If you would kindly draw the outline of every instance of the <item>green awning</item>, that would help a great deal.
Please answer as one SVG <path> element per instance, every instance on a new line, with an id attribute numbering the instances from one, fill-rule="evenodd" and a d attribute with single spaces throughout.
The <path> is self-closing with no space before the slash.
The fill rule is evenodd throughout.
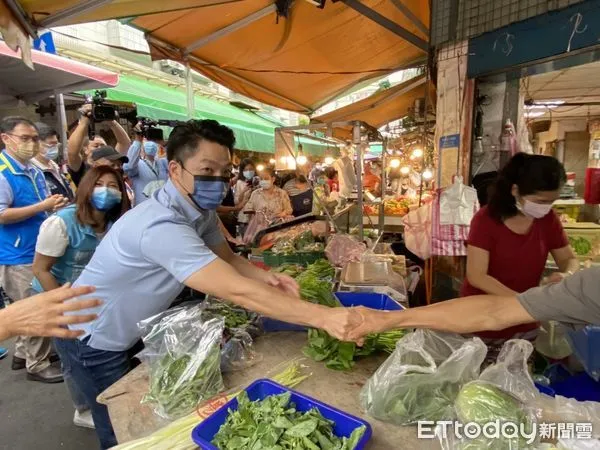
<path id="1" fill-rule="evenodd" d="M 185 90 L 178 86 L 171 86 L 128 75 L 120 75 L 120 80 L 118 86 L 107 90 L 107 100 L 136 103 L 138 115 L 156 120 L 160 119 L 169 120 L 187 120 L 187 103 Z M 259 152 L 274 153 L 274 130 L 278 125 L 257 115 L 223 102 L 196 95 L 194 100 L 195 110 L 195 119 L 214 119 L 229 127 L 235 132 L 237 149 Z M 327 146 L 317 141 L 311 141 L 303 144 L 311 154 L 324 154 Z"/>

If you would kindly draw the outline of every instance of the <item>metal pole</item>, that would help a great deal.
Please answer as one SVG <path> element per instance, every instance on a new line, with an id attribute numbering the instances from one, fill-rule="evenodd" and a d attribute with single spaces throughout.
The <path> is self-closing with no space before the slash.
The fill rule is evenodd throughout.
<path id="1" fill-rule="evenodd" d="M 187 111 L 187 115 L 190 120 L 195 117 L 194 90 L 192 72 L 189 60 L 186 60 L 186 70 L 185 74 L 186 76 L 186 89 Z"/>
<path id="2" fill-rule="evenodd" d="M 62 163 L 65 159 L 65 154 L 67 147 L 68 140 L 67 135 L 67 122 L 66 113 L 63 94 L 55 90 L 55 95 L 57 123 L 57 128 L 62 146 L 62 150 L 60 156 L 60 162 Z"/>
<path id="3" fill-rule="evenodd" d="M 357 205 L 360 213 L 359 228 L 359 240 L 363 243 L 364 237 L 364 228 L 363 219 L 364 215 L 363 198 L 362 166 L 363 154 L 361 144 L 361 126 L 360 122 L 354 122 L 353 127 L 353 142 L 357 150 L 356 157 L 357 155 L 356 166 L 357 190 Z"/>
<path id="4" fill-rule="evenodd" d="M 382 163 L 381 186 L 381 201 L 379 213 L 379 236 L 382 236 L 384 232 L 385 210 L 385 194 L 387 183 L 386 164 L 387 166 L 387 137 L 382 140 Z"/>

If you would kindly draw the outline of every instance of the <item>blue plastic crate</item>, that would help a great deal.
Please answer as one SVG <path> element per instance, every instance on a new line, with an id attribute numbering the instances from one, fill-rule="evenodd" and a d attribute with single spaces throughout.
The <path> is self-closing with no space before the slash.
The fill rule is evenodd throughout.
<path id="1" fill-rule="evenodd" d="M 556 395 L 560 395 L 569 398 L 573 398 L 579 401 L 600 401 L 600 383 L 594 381 L 587 373 L 583 372 L 572 376 L 564 380 L 551 384 L 551 387 L 554 391 Z"/>
<path id="2" fill-rule="evenodd" d="M 357 450 L 362 450 L 372 435 L 372 429 L 368 422 L 337 409 L 312 398 L 267 379 L 262 379 L 254 382 L 245 389 L 251 401 L 261 400 L 272 395 L 276 395 L 291 391 L 291 402 L 295 403 L 298 411 L 304 412 L 316 407 L 325 418 L 334 422 L 333 433 L 340 437 L 349 437 L 354 429 L 364 425 L 366 429 L 362 437 L 355 448 Z M 234 398 L 220 408 L 214 413 L 194 428 L 192 432 L 192 439 L 202 450 L 218 450 L 211 442 L 215 435 L 226 420 L 230 410 L 236 410 L 238 406 L 237 398 Z"/>
<path id="3" fill-rule="evenodd" d="M 590 376 L 595 379 L 600 379 L 600 351 L 597 350 L 600 348 L 600 326 L 589 325 L 578 331 L 569 331 L 567 335 L 574 353 L 585 369 Z"/>
<path id="4" fill-rule="evenodd" d="M 358 306 L 364 306 L 372 309 L 383 310 L 388 310 L 392 311 L 405 309 L 404 307 L 387 295 L 378 293 L 352 292 L 338 292 L 334 294 L 343 306 L 349 307 Z M 306 331 L 308 327 L 288 323 L 266 317 L 262 317 L 262 327 L 266 332 L 287 331 Z"/>

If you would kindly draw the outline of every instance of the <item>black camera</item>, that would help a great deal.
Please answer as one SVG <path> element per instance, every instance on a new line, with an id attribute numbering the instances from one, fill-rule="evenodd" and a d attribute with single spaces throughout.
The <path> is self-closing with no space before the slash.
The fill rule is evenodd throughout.
<path id="1" fill-rule="evenodd" d="M 151 141 L 163 141 L 164 137 L 163 130 L 157 127 L 159 124 L 159 122 L 154 120 L 142 117 L 138 117 L 138 122 L 141 127 L 142 135 L 147 139 Z"/>
<path id="2" fill-rule="evenodd" d="M 115 108 L 104 104 L 107 94 L 106 90 L 96 90 L 93 96 L 86 96 L 86 102 L 93 105 L 92 112 L 92 120 L 95 122 L 111 121 L 116 120 L 117 117 Z"/>

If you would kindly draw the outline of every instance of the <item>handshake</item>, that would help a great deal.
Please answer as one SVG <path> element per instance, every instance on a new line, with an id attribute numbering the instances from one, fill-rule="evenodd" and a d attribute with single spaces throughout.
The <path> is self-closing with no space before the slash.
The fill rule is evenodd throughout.
<path id="1" fill-rule="evenodd" d="M 327 312 L 317 319 L 317 327 L 326 331 L 332 336 L 340 340 L 355 342 L 359 345 L 362 345 L 365 336 L 372 333 L 379 333 L 399 326 L 394 326 L 393 321 L 403 312 L 397 311 L 381 311 L 359 306 L 360 307 L 341 308 L 327 308 Z"/>

